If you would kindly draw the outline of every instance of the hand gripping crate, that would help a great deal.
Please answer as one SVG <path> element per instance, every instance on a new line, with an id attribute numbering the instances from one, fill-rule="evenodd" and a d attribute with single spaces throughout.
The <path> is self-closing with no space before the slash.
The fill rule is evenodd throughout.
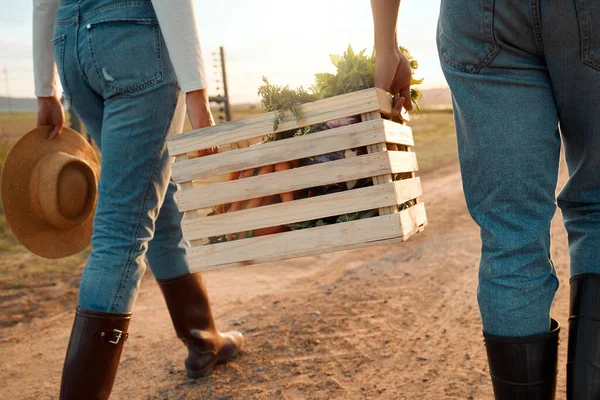
<path id="1" fill-rule="evenodd" d="M 388 114 L 391 110 L 391 98 L 386 92 L 374 88 L 305 104 L 300 107 L 300 120 L 290 114 L 279 124 L 278 131 L 286 131 L 350 116 L 360 116 L 362 122 L 337 128 L 243 148 L 235 145 L 273 133 L 274 112 L 267 113 L 169 137 L 168 144 L 170 155 L 175 158 L 172 168 L 173 178 L 181 187 L 177 197 L 180 210 L 185 213 L 182 225 L 184 237 L 190 244 L 188 258 L 194 271 L 212 270 L 403 241 L 423 229 L 427 222 L 424 205 L 418 200 L 422 193 L 420 181 L 414 173 L 418 169 L 415 153 L 410 151 L 413 141 L 411 129 L 405 125 L 382 119 L 381 113 Z M 206 210 L 218 205 L 359 179 L 372 177 L 374 185 L 250 209 L 207 216 Z M 378 215 L 369 218 L 219 243 L 209 244 L 210 237 L 271 227 L 378 208 Z M 229 181 L 223 179 L 228 173 L 366 146 L 369 154 Z M 188 159 L 188 153 L 220 145 L 221 153 Z"/>

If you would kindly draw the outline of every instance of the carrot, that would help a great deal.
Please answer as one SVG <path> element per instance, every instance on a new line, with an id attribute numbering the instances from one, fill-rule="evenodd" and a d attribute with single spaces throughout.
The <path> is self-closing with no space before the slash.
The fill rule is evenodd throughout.
<path id="1" fill-rule="evenodd" d="M 254 176 L 256 171 L 255 167 L 250 169 L 248 169 L 241 172 L 239 176 L 239 179 L 242 179 Z"/>
<path id="2" fill-rule="evenodd" d="M 216 214 L 222 214 L 227 212 L 230 206 L 229 202 L 228 204 L 224 204 L 218 205 L 214 207 L 214 210 Z"/>
<path id="3" fill-rule="evenodd" d="M 293 167 L 292 166 L 291 162 L 283 162 L 275 165 L 275 171 L 277 172 L 291 169 Z M 294 199 L 294 193 L 292 192 L 284 192 L 286 193 L 281 193 L 280 195 L 282 202 L 293 201 Z"/>
<path id="4" fill-rule="evenodd" d="M 250 209 L 258 207 L 261 205 L 262 197 L 258 197 L 260 198 L 256 198 L 249 200 L 245 208 L 246 209 Z M 268 166 L 264 166 L 259 169 L 257 175 L 261 175 L 265 174 L 272 173 L 274 169 L 273 165 L 266 165 Z"/>
<path id="5" fill-rule="evenodd" d="M 258 229 L 254 230 L 254 237 L 263 236 L 276 233 L 280 233 L 290 230 L 285 226 L 282 225 L 278 226 L 271 227 Z M 280 199 L 278 195 L 267 196 L 267 197 L 263 198 L 263 202 L 260 204 L 263 206 L 271 204 Z"/>
<path id="6" fill-rule="evenodd" d="M 230 181 L 239 179 L 242 172 L 243 171 L 236 171 L 228 174 L 227 181 Z"/>
<path id="7" fill-rule="evenodd" d="M 222 214 L 228 212 L 229 208 L 231 207 L 231 203 L 229 203 L 225 204 L 219 205 L 214 208 L 216 214 Z M 241 173 L 241 171 L 236 171 L 228 174 L 227 179 L 227 181 L 231 181 L 236 180 L 240 177 Z"/>
<path id="8" fill-rule="evenodd" d="M 232 202 L 229 212 L 232 212 L 239 211 L 245 208 L 246 201 L 238 201 L 233 203 Z M 245 170 L 240 173 L 238 177 L 240 179 L 241 179 L 254 176 L 255 170 L 254 168 L 250 168 L 252 169 Z M 233 238 L 233 233 L 229 233 L 231 234 L 227 234 L 226 239 L 227 241 L 231 241 Z"/>
<path id="9" fill-rule="evenodd" d="M 290 169 L 292 168 L 292 166 L 290 162 L 283 162 L 275 164 L 274 169 L 277 172 Z"/>
<path id="10" fill-rule="evenodd" d="M 262 203 L 264 199 L 263 197 L 260 197 L 249 200 L 244 208 L 245 209 L 250 209 L 255 208 L 261 206 Z M 258 171 L 257 175 L 261 175 L 265 174 L 272 173 L 274 169 L 274 165 L 267 165 L 262 167 L 258 170 Z M 246 232 L 243 232 L 238 235 L 238 238 L 245 238 L 246 236 Z"/>
<path id="11" fill-rule="evenodd" d="M 292 192 L 288 192 L 284 193 L 281 193 L 280 195 L 282 202 L 285 202 L 294 201 L 294 193 Z"/>
<path id="12" fill-rule="evenodd" d="M 244 209 L 245 201 L 239 201 L 231 204 L 231 206 L 229 210 L 229 212 L 238 211 Z M 256 169 L 249 169 L 241 172 L 238 176 L 239 179 L 241 179 L 254 176 L 255 170 Z M 229 238 L 226 240 L 230 240 Z"/>
<path id="13" fill-rule="evenodd" d="M 234 212 L 242 210 L 245 203 L 245 201 L 239 201 L 231 204 L 231 206 L 229 210 L 229 212 Z M 227 241 L 231 241 L 233 238 L 233 233 L 230 233 L 226 235 L 226 239 Z"/>
<path id="14" fill-rule="evenodd" d="M 218 152 L 218 147 L 212 147 L 212 148 L 197 150 L 192 151 L 188 153 L 187 152 L 188 159 L 191 159 L 219 153 Z"/>
<path id="15" fill-rule="evenodd" d="M 267 165 L 262 167 L 258 170 L 258 174 L 257 175 L 267 174 L 268 173 L 272 173 L 274 170 L 274 166 L 272 165 Z"/>
<path id="16" fill-rule="evenodd" d="M 272 234 L 285 232 L 289 230 L 286 226 L 280 225 L 281 226 L 276 226 L 267 228 L 263 228 L 254 230 L 254 237 L 256 237 L 268 235 Z"/>

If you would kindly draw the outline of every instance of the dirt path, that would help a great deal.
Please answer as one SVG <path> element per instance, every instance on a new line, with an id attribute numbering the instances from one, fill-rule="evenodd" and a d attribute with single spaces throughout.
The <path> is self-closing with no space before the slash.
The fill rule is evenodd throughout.
<path id="1" fill-rule="evenodd" d="M 451 166 L 423 178 L 430 224 L 426 231 L 403 244 L 307 258 L 274 264 L 209 273 L 205 275 L 220 328 L 244 330 L 247 340 L 246 353 L 234 362 L 218 368 L 210 378 L 188 381 L 183 370 L 184 348 L 174 337 L 166 308 L 155 283 L 149 279 L 143 283 L 112 399 L 492 399 L 476 301 L 477 262 L 480 243 L 477 229 L 466 212 L 457 166 Z M 0 342 L 0 399 L 36 399 L 57 398 L 63 358 L 72 321 L 72 314 L 61 315 L 4 330 Z M 557 295 L 554 314 L 566 327 L 568 299 L 568 255 L 562 223 L 558 215 L 553 225 L 554 259 L 563 283 Z M 558 398 L 564 398 L 564 364 L 566 357 L 566 332 L 564 328 L 562 339 Z"/>

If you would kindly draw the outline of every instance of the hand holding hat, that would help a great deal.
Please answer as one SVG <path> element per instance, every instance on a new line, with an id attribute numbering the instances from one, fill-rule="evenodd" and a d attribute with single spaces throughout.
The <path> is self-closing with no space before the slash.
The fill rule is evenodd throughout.
<path id="1" fill-rule="evenodd" d="M 13 147 L 6 158 L 2 175 L 2 200 L 7 221 L 18 240 L 31 251 L 46 258 L 60 258 L 74 254 L 82 250 L 89 244 L 92 232 L 93 215 L 97 199 L 97 184 L 100 170 L 100 166 L 94 150 L 80 134 L 68 128 L 62 128 L 62 134 L 51 141 L 47 139 L 56 127 L 50 126 L 41 126 L 24 135 Z"/>
<path id="2" fill-rule="evenodd" d="M 49 134 L 48 138 L 53 139 L 62 133 L 65 118 L 63 108 L 61 102 L 56 97 L 53 96 L 49 97 L 38 97 L 38 103 L 37 126 L 51 125 L 53 128 Z"/>

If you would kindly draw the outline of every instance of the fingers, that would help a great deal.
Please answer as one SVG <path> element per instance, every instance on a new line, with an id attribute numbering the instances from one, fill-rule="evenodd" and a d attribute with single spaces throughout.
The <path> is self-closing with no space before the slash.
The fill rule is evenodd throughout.
<path id="1" fill-rule="evenodd" d="M 404 98 L 404 107 L 407 111 L 411 111 L 413 109 L 413 105 L 412 103 L 410 85 L 406 86 L 400 90 L 400 97 Z"/>
<path id="2" fill-rule="evenodd" d="M 404 98 L 398 95 L 395 95 L 393 99 L 393 103 L 391 115 L 394 116 L 399 116 L 402 110 L 402 108 L 405 102 Z"/>
<path id="3" fill-rule="evenodd" d="M 49 140 L 51 140 L 59 136 L 62 132 L 63 124 L 55 124 L 53 127 L 53 128 L 48 137 Z"/>
<path id="4" fill-rule="evenodd" d="M 62 106 L 59 100 L 55 97 L 38 97 L 38 111 L 36 124 L 39 126 L 44 126 L 51 125 L 52 129 L 48 135 L 48 139 L 53 139 L 61 134 L 64 124 L 64 114 Z"/>

